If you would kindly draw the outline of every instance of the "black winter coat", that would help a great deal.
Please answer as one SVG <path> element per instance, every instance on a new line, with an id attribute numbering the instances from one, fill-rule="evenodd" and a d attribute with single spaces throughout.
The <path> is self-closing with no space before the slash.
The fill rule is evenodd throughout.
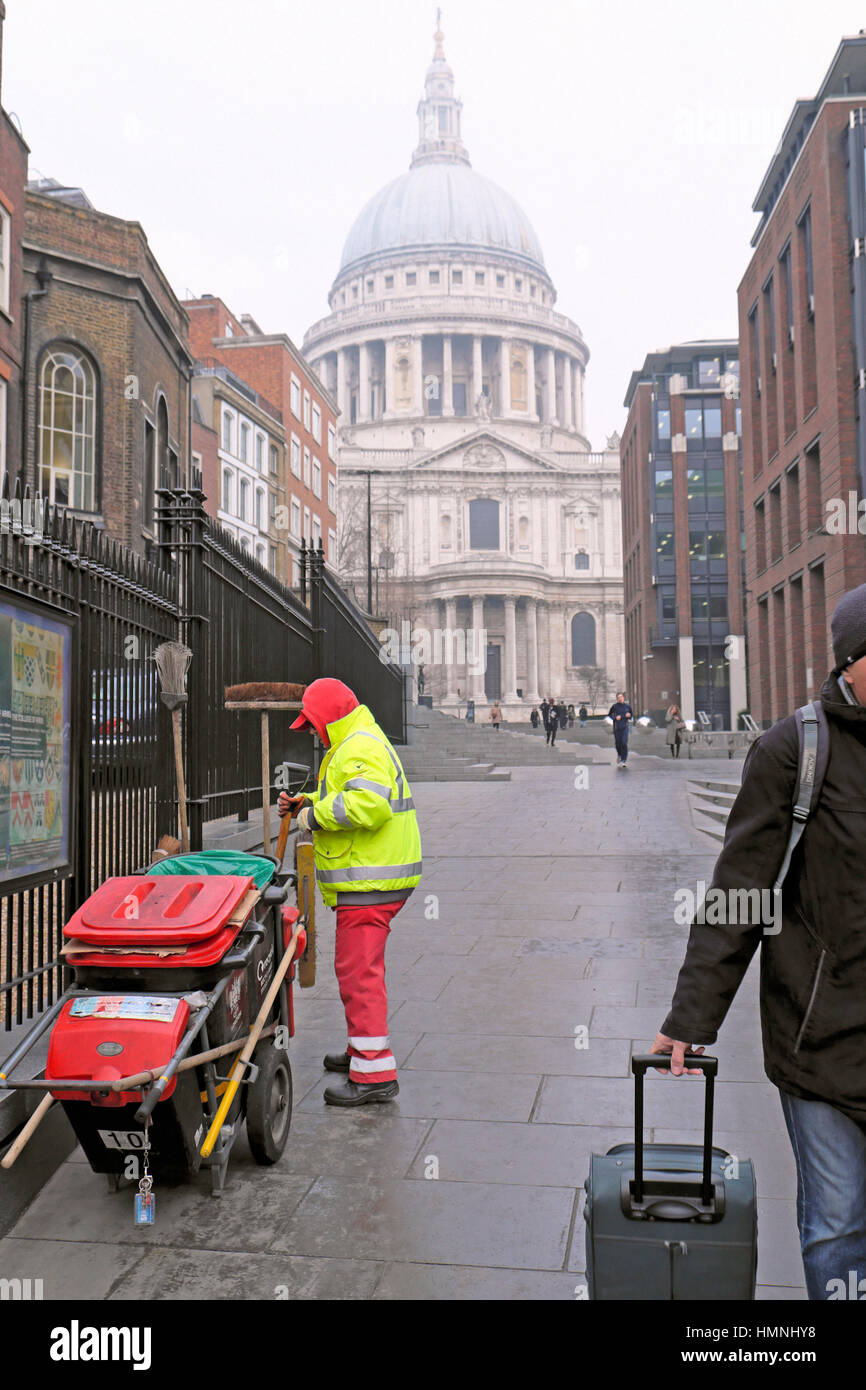
<path id="1" fill-rule="evenodd" d="M 669 1037 L 698 1044 L 712 1044 L 756 949 L 762 947 L 760 997 L 765 1069 L 770 1080 L 792 1096 L 827 1102 L 866 1126 L 866 707 L 847 704 L 833 676 L 820 691 L 829 729 L 829 758 L 820 797 L 792 859 L 783 889 L 781 931 L 765 935 L 763 924 L 712 925 L 693 922 L 670 1012 L 660 1030 Z M 727 889 L 771 889 L 788 843 L 799 765 L 799 742 L 796 717 L 790 715 L 765 732 L 749 751 L 742 786 L 729 815 L 724 845 L 714 871 L 713 886 Z"/>

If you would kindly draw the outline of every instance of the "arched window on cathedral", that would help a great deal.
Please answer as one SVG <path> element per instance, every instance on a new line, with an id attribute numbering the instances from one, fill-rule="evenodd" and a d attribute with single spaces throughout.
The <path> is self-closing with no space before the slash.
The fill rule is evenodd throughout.
<path id="1" fill-rule="evenodd" d="M 528 516 L 520 516 L 518 526 L 518 543 L 520 548 L 528 548 L 530 543 L 530 524 Z"/>
<path id="2" fill-rule="evenodd" d="M 589 555 L 584 551 L 578 551 L 574 557 L 574 566 L 576 570 L 589 570 Z"/>
<path id="3" fill-rule="evenodd" d="M 440 518 L 440 547 L 443 549 L 450 549 L 452 545 L 452 521 L 450 515 L 446 514 Z"/>
<path id="4" fill-rule="evenodd" d="M 41 495 L 53 505 L 94 512 L 99 506 L 96 470 L 97 381 L 95 369 L 91 361 L 82 351 L 70 344 L 57 343 L 45 352 L 40 366 L 38 410 L 39 432 L 39 486 Z"/>
<path id="5" fill-rule="evenodd" d="M 571 624 L 571 666 L 596 666 L 596 623 L 592 615 L 586 612 L 580 612 L 573 616 Z"/>
<path id="6" fill-rule="evenodd" d="M 500 545 L 499 534 L 499 504 L 495 499 L 483 498 L 469 501 L 469 515 L 470 549 L 498 550 Z"/>

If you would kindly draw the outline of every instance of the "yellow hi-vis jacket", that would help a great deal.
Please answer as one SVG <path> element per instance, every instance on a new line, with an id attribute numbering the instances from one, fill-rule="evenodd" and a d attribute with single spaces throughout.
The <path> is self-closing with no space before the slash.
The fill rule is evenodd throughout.
<path id="1" fill-rule="evenodd" d="M 321 765 L 317 792 L 310 796 L 317 882 L 326 905 L 338 906 L 398 900 L 408 896 L 420 880 L 422 867 L 420 834 L 410 788 L 394 749 L 366 706 L 360 705 L 341 719 L 326 725 L 330 744 Z"/>

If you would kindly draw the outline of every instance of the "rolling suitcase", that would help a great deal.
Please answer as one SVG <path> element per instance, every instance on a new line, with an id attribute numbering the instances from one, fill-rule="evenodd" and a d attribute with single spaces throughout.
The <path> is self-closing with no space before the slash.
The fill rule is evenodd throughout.
<path id="1" fill-rule="evenodd" d="M 635 1143 L 615 1145 L 606 1155 L 592 1155 L 586 1186 L 586 1267 L 589 1297 L 594 1300 L 713 1301 L 754 1299 L 757 1257 L 757 1220 L 753 1163 L 712 1147 L 715 1056 L 688 1057 L 688 1064 L 705 1072 L 704 1145 L 643 1144 L 643 1080 L 648 1068 L 670 1067 L 670 1058 L 660 1054 L 637 1056 L 631 1060 L 635 1079 Z"/>

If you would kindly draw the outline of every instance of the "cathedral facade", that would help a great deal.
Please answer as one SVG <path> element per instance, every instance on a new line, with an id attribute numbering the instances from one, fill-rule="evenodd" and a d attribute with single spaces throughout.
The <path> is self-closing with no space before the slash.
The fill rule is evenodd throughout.
<path id="1" fill-rule="evenodd" d="M 510 195 L 472 169 L 461 135 L 461 107 L 439 30 L 418 109 L 419 139 L 408 170 L 379 191 L 360 212 L 346 239 L 341 265 L 329 295 L 330 313 L 307 330 L 303 352 L 341 409 L 338 460 L 340 578 L 393 627 L 435 638 L 419 642 L 426 690 L 442 708 L 456 708 L 468 697 L 483 705 L 498 697 L 512 719 L 546 695 L 601 705 L 624 683 L 624 660 L 619 437 L 613 434 L 602 452 L 593 452 L 585 433 L 584 382 L 589 352 L 578 325 L 555 309 L 556 292 L 530 221 Z"/>

